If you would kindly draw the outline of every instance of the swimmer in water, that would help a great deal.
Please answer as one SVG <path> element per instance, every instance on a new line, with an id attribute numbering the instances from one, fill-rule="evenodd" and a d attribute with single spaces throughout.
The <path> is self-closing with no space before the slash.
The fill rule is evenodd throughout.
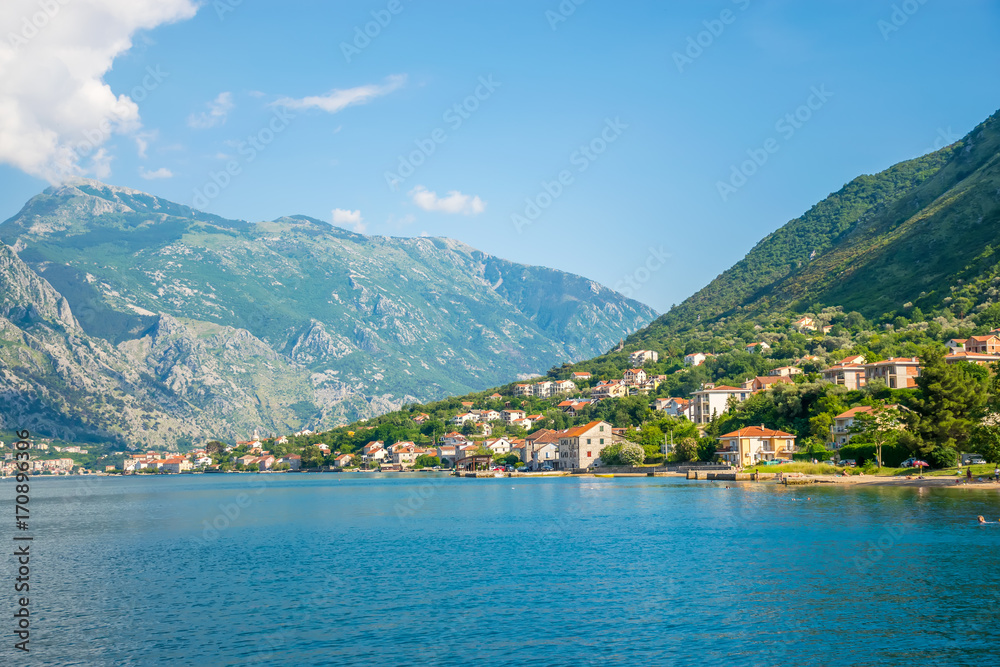
<path id="1" fill-rule="evenodd" d="M 980 515 L 976 518 L 978 518 L 978 523 L 981 524 L 985 524 L 987 523 L 982 515 Z"/>

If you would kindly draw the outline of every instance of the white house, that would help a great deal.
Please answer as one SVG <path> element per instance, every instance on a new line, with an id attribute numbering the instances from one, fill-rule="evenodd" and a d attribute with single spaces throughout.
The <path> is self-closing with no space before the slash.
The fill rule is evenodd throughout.
<path id="1" fill-rule="evenodd" d="M 751 389 L 721 385 L 705 384 L 701 390 L 692 393 L 691 404 L 691 420 L 697 424 L 704 424 L 709 423 L 714 415 L 721 415 L 727 411 L 730 399 L 734 399 L 738 402 L 745 401 L 752 393 Z"/>
<path id="2" fill-rule="evenodd" d="M 641 366 L 648 362 L 657 362 L 659 356 L 657 352 L 649 350 L 638 350 L 630 353 L 630 365 L 635 366 Z"/>
<path id="3" fill-rule="evenodd" d="M 612 426 L 608 423 L 603 421 L 594 421 L 587 424 L 568 429 L 559 434 L 559 460 L 562 468 L 588 468 L 593 466 L 600 456 L 600 451 L 605 447 L 613 444 Z"/>

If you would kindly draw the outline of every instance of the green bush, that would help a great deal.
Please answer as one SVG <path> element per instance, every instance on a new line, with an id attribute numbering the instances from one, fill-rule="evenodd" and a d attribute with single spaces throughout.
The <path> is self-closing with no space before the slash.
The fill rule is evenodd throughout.
<path id="1" fill-rule="evenodd" d="M 840 459 L 855 459 L 860 467 L 866 461 L 874 461 L 876 457 L 876 445 L 868 443 L 848 443 L 839 450 Z M 893 445 L 883 445 L 882 450 L 882 465 L 886 467 L 899 467 L 900 463 L 911 456 L 910 450 L 898 443 Z"/>
<path id="2" fill-rule="evenodd" d="M 650 465 L 658 465 L 663 463 L 665 459 L 665 455 L 662 453 L 652 454 L 654 455 L 647 454 L 644 459 L 644 463 Z"/>
<path id="3" fill-rule="evenodd" d="M 806 452 L 801 452 L 793 453 L 792 458 L 795 461 L 811 462 L 814 457 L 818 461 L 830 460 L 834 458 L 835 454 L 833 451 L 823 450 L 816 450 L 818 451 Z"/>

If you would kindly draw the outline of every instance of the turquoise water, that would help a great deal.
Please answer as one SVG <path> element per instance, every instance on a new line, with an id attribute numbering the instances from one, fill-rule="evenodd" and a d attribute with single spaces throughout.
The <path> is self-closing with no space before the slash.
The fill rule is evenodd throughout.
<path id="1" fill-rule="evenodd" d="M 974 515 L 1000 518 L 1000 493 L 957 489 L 738 487 L 668 478 L 460 479 L 424 476 L 324 475 L 233 475 L 34 479 L 32 487 L 32 652 L 28 663 L 12 652 L 10 639 L 0 649 L 0 664 L 65 665 L 469 665 L 801 664 L 812 665 L 988 664 L 996 662 L 1000 525 L 976 526 Z M 10 619 L 14 594 L 5 586 L 3 617 Z M 14 493 L 7 479 L 0 486 L 5 499 Z"/>

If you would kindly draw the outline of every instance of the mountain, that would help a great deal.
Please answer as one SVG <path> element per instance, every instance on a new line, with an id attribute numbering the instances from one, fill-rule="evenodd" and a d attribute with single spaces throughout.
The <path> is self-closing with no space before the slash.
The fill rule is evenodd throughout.
<path id="1" fill-rule="evenodd" d="M 0 227 L 0 283 L 5 287 L 0 315 L 0 370 L 18 399 L 6 418 L 14 425 L 39 410 L 46 415 L 46 427 L 71 437 L 115 438 L 169 446 L 206 435 L 233 439 L 258 429 L 281 432 L 332 425 L 385 412 L 402 404 L 476 390 L 541 372 L 552 365 L 597 355 L 657 316 L 651 309 L 587 279 L 551 269 L 521 265 L 497 258 L 450 239 L 367 237 L 301 215 L 258 223 L 220 218 L 134 190 L 83 180 L 46 190 Z M 106 395 L 124 403 L 105 413 L 87 415 L 87 407 Z"/>
<path id="2" fill-rule="evenodd" d="M 667 343 L 680 332 L 702 330 L 723 319 L 746 320 L 838 306 L 870 318 L 887 320 L 914 312 L 933 313 L 950 307 L 958 317 L 991 304 L 996 295 L 993 280 L 1000 272 L 1000 257 L 995 246 L 1000 232 L 1000 111 L 976 127 L 959 142 L 928 155 L 895 165 L 878 174 L 860 176 L 762 240 L 740 261 L 687 300 L 629 338 L 629 343 Z"/>

